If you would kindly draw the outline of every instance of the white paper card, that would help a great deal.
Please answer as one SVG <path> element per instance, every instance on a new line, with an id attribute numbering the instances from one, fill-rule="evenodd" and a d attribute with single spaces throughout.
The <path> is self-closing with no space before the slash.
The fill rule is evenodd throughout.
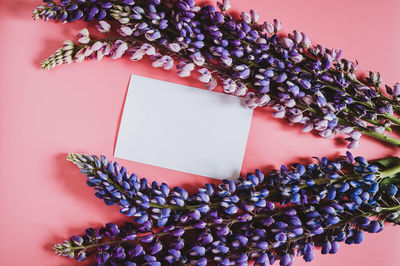
<path id="1" fill-rule="evenodd" d="M 239 177 L 253 111 L 244 106 L 243 98 L 158 80 L 132 75 L 129 86 L 121 122 L 114 156 L 120 158 L 185 172 L 219 179 Z"/>

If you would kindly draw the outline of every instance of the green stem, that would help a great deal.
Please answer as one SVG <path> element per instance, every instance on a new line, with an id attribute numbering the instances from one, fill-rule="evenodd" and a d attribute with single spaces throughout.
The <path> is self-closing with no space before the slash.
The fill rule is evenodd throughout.
<path id="1" fill-rule="evenodd" d="M 379 133 L 360 127 L 356 126 L 355 129 L 365 134 L 381 141 L 384 142 L 400 147 L 400 140 L 389 136 L 385 134 Z"/>
<path id="2" fill-rule="evenodd" d="M 400 172 L 400 163 L 396 165 L 381 172 L 381 177 L 384 178 L 389 178 L 393 177 L 398 173 Z M 393 157 L 396 158 L 398 160 L 400 159 L 397 157 Z"/>
<path id="3" fill-rule="evenodd" d="M 100 245 L 106 244 L 111 245 L 117 244 L 119 245 L 125 243 L 127 243 L 139 240 L 147 236 L 152 234 L 153 235 L 156 237 L 161 237 L 169 234 L 165 232 L 158 232 L 156 233 L 145 233 L 139 237 L 135 239 L 131 240 L 114 240 L 107 242 L 97 243 L 84 246 L 78 246 L 69 248 L 74 251 L 81 250 L 86 250 L 97 247 Z M 188 227 L 184 229 L 187 230 L 192 229 Z"/>
<path id="4" fill-rule="evenodd" d="M 373 125 L 378 126 L 382 126 L 382 125 L 379 121 L 373 120 L 368 119 L 364 117 L 357 117 L 360 119 Z M 348 108 L 344 108 L 343 111 L 350 113 L 356 116 L 358 116 L 358 114 Z M 386 131 L 391 132 L 392 132 L 392 129 L 389 127 L 384 127 Z"/>
<path id="5" fill-rule="evenodd" d="M 395 206 L 383 208 L 382 209 L 385 213 L 385 211 L 388 212 L 399 211 L 400 209 L 400 205 L 397 205 Z"/>
<path id="6" fill-rule="evenodd" d="M 385 169 L 389 167 L 391 165 L 396 162 L 396 163 L 400 163 L 400 158 L 398 157 L 392 156 L 388 156 L 390 157 L 387 157 L 379 159 L 368 161 L 372 164 L 377 164 L 382 165 Z"/>
<path id="7" fill-rule="evenodd" d="M 399 119 L 396 117 L 387 113 L 383 113 L 385 114 L 382 114 L 382 116 L 396 124 L 398 126 L 400 126 L 400 119 Z"/>

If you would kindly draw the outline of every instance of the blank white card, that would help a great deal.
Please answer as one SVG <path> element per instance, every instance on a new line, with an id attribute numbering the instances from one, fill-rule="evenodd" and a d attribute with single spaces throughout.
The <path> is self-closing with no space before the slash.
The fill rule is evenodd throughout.
<path id="1" fill-rule="evenodd" d="M 132 75 L 127 94 L 121 122 L 114 156 L 120 158 L 185 172 L 219 179 L 239 177 L 243 159 L 253 111 L 244 106 L 243 98 L 158 80 Z"/>

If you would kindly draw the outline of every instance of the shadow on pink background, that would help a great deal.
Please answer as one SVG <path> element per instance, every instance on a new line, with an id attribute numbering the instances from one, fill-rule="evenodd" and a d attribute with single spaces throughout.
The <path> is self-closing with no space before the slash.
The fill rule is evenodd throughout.
<path id="1" fill-rule="evenodd" d="M 75 39 L 75 33 L 85 25 L 80 23 L 64 25 L 55 22 L 31 21 L 31 11 L 40 0 L 10 1 L 0 0 L 0 158 L 1 232 L 0 265 L 74 265 L 79 263 L 53 255 L 52 246 L 74 234 L 81 234 L 86 227 L 99 226 L 107 222 L 123 222 L 128 220 L 114 207 L 107 207 L 93 196 L 93 191 L 85 185 L 85 178 L 65 158 L 68 152 L 83 152 L 93 154 L 104 154 L 111 158 L 128 82 L 131 73 L 194 86 L 201 87 L 201 83 L 193 79 L 179 79 L 175 73 L 151 68 L 148 60 L 135 64 L 126 59 L 115 61 L 107 59 L 100 63 L 90 62 L 59 67 L 49 72 L 39 70 L 40 61 L 57 49 L 65 39 Z M 387 84 L 394 84 L 400 76 L 400 31 L 400 3 L 394 0 L 374 1 L 350 1 L 284 0 L 278 1 L 262 0 L 232 1 L 234 12 L 253 8 L 259 12 L 263 20 L 281 19 L 285 32 L 297 29 L 306 32 L 315 43 L 320 43 L 327 47 L 344 49 L 344 57 L 358 60 L 362 71 L 380 71 Z M 249 136 L 242 172 L 252 171 L 256 168 L 268 170 L 281 164 L 299 161 L 308 162 L 312 156 L 337 157 L 345 152 L 345 143 L 339 138 L 332 141 L 302 133 L 298 127 L 291 127 L 285 122 L 273 118 L 268 111 L 259 109 L 255 111 Z M 400 257 L 399 248 L 400 230 L 388 225 L 382 233 L 375 235 L 367 235 L 363 244 L 350 246 L 342 244 L 338 255 L 317 256 L 311 265 L 386 265 L 399 265 Z M 217 182 L 206 178 L 142 164 L 119 160 L 138 175 L 191 189 L 206 182 Z M 360 147 L 353 152 L 373 159 L 389 155 L 400 155 L 399 151 L 364 137 Z M 295 265 L 306 264 L 299 257 Z"/>

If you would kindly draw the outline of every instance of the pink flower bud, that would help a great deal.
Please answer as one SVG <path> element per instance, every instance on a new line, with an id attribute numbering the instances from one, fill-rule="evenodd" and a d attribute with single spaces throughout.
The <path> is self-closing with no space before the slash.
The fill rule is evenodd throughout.
<path id="1" fill-rule="evenodd" d="M 280 21 L 276 19 L 273 20 L 274 26 L 274 32 L 278 32 L 281 28 L 282 26 Z"/>
<path id="2" fill-rule="evenodd" d="M 275 29 L 273 25 L 271 23 L 265 22 L 264 22 L 263 26 L 262 26 L 264 30 L 266 30 L 269 34 L 273 34 Z"/>
<path id="3" fill-rule="evenodd" d="M 144 43 L 141 47 L 140 49 L 144 50 L 146 54 L 151 56 L 152 55 L 156 54 L 156 52 L 155 47 L 150 44 Z"/>
<path id="4" fill-rule="evenodd" d="M 73 49 L 75 45 L 73 41 L 69 40 L 65 41 L 64 41 L 63 45 L 63 49 L 64 51 L 68 51 Z"/>
<path id="5" fill-rule="evenodd" d="M 213 78 L 211 78 L 211 80 L 206 84 L 205 85 L 208 90 L 213 90 L 217 85 L 217 80 Z"/>
<path id="6" fill-rule="evenodd" d="M 230 78 L 229 78 L 223 81 L 223 88 L 224 92 L 230 94 L 235 92 L 237 87 L 237 84 Z"/>
<path id="7" fill-rule="evenodd" d="M 222 62 L 227 66 L 232 66 L 233 61 L 231 57 L 229 57 L 225 59 L 222 59 Z"/>
<path id="8" fill-rule="evenodd" d="M 353 130 L 353 128 L 351 127 L 343 127 L 345 128 L 341 128 L 340 131 L 342 134 L 350 134 Z"/>
<path id="9" fill-rule="evenodd" d="M 281 111 L 277 111 L 279 112 L 272 113 L 272 116 L 276 118 L 284 118 L 285 116 L 285 111 L 283 110 Z"/>
<path id="10" fill-rule="evenodd" d="M 194 64 L 193 63 L 189 63 L 187 64 L 183 63 L 183 64 L 177 66 L 178 70 L 178 76 L 182 77 L 186 77 L 190 76 L 191 72 L 194 68 Z"/>
<path id="11" fill-rule="evenodd" d="M 169 45 L 168 43 L 168 48 L 172 51 L 177 53 L 178 52 L 181 50 L 181 46 L 177 43 L 170 43 Z"/>
<path id="12" fill-rule="evenodd" d="M 347 147 L 349 149 L 357 148 L 359 145 L 359 141 L 355 140 L 351 142 L 350 142 Z"/>
<path id="13" fill-rule="evenodd" d="M 294 115 L 289 118 L 289 121 L 293 123 L 299 123 L 302 119 L 303 117 L 301 113 L 299 114 Z"/>
<path id="14" fill-rule="evenodd" d="M 393 95 L 397 97 L 398 96 L 400 95 L 400 83 L 398 82 L 394 85 L 393 90 Z"/>
<path id="15" fill-rule="evenodd" d="M 111 28 L 110 24 L 105 21 L 99 21 L 99 25 L 96 25 L 96 27 L 100 32 L 104 33 L 109 32 Z"/>
<path id="16" fill-rule="evenodd" d="M 164 63 L 163 69 L 168 70 L 172 68 L 174 64 L 174 62 L 173 58 L 168 56 L 168 60 Z"/>
<path id="17" fill-rule="evenodd" d="M 259 15 L 255 10 L 251 9 L 250 12 L 250 14 L 252 18 L 253 22 L 257 22 L 260 16 Z"/>
<path id="18" fill-rule="evenodd" d="M 282 42 L 284 47 L 288 49 L 291 49 L 294 45 L 293 41 L 289 38 L 283 38 Z"/>
<path id="19" fill-rule="evenodd" d="M 306 47 L 307 47 L 311 46 L 311 42 L 308 37 L 307 37 L 305 33 L 302 32 L 301 34 L 303 38 L 302 39 L 302 44 Z"/>
<path id="20" fill-rule="evenodd" d="M 161 67 L 162 67 L 166 70 L 168 70 L 172 68 L 174 63 L 174 60 L 169 56 L 165 55 L 163 56 L 156 56 L 157 60 L 155 60 L 152 64 L 152 66 L 156 68 Z"/>
<path id="21" fill-rule="evenodd" d="M 247 92 L 247 88 L 243 85 L 240 86 L 239 84 L 235 92 L 233 93 L 237 96 L 245 96 Z"/>
<path id="22" fill-rule="evenodd" d="M 74 61 L 78 63 L 83 61 L 85 58 L 85 56 L 86 48 L 83 48 L 81 49 L 76 53 L 74 57 Z"/>
<path id="23" fill-rule="evenodd" d="M 257 107 L 258 105 L 256 102 L 256 98 L 251 98 L 253 99 L 248 99 L 246 102 L 246 104 L 248 108 L 253 109 Z"/>
<path id="24" fill-rule="evenodd" d="M 103 43 L 99 41 L 96 41 L 91 47 L 92 50 L 95 51 L 96 51 L 103 47 Z"/>
<path id="25" fill-rule="evenodd" d="M 119 30 L 118 28 L 118 32 L 123 36 L 128 36 L 132 35 L 133 31 L 130 27 L 126 26 L 122 26 Z"/>
<path id="26" fill-rule="evenodd" d="M 121 57 L 128 49 L 128 44 L 121 40 L 118 40 L 114 42 L 111 49 L 110 54 L 113 59 L 117 59 Z"/>
<path id="27" fill-rule="evenodd" d="M 350 137 L 355 140 L 359 140 L 361 138 L 362 134 L 361 132 L 357 131 L 352 131 L 354 132 L 350 133 Z"/>
<path id="28" fill-rule="evenodd" d="M 252 18 L 251 18 L 250 14 L 249 14 L 246 12 L 242 12 L 240 16 L 245 23 L 250 24 L 252 22 Z"/>
<path id="29" fill-rule="evenodd" d="M 379 133 L 384 133 L 385 129 L 385 127 L 381 126 L 379 127 L 375 127 L 374 126 L 373 131 Z"/>
<path id="30" fill-rule="evenodd" d="M 327 129 L 319 133 L 319 135 L 325 138 L 332 138 L 334 135 L 331 129 Z"/>
<path id="31" fill-rule="evenodd" d="M 311 96 L 309 95 L 307 95 L 303 97 L 302 96 L 301 100 L 304 104 L 309 105 L 311 104 L 313 100 Z"/>
<path id="32" fill-rule="evenodd" d="M 141 60 L 145 54 L 145 51 L 141 49 L 137 49 L 136 47 L 136 50 L 132 52 L 129 58 L 131 59 L 129 60 L 136 61 Z M 152 63 L 154 64 L 154 62 Z M 154 65 L 152 66 L 154 67 Z"/>
<path id="33" fill-rule="evenodd" d="M 285 101 L 284 105 L 287 107 L 291 108 L 295 106 L 296 104 L 295 100 L 294 99 L 290 99 L 286 101 Z"/>
<path id="34" fill-rule="evenodd" d="M 303 41 L 303 37 L 302 35 L 299 31 L 295 30 L 294 30 L 293 34 L 294 34 L 293 36 L 294 40 L 297 44 L 301 43 L 302 39 Z"/>
<path id="35" fill-rule="evenodd" d="M 88 47 L 85 49 L 84 56 L 86 57 L 90 56 L 93 52 L 94 51 L 90 48 L 92 47 Z"/>
<path id="36" fill-rule="evenodd" d="M 112 47 L 111 44 L 108 43 L 105 47 L 103 53 L 105 55 L 109 55 Z"/>
<path id="37" fill-rule="evenodd" d="M 271 99 L 269 95 L 268 94 L 264 94 L 256 100 L 256 102 L 258 105 L 259 106 L 263 106 L 269 102 L 270 102 Z"/>
<path id="38" fill-rule="evenodd" d="M 313 123 L 309 123 L 305 124 L 305 125 L 302 129 L 303 132 L 310 132 L 313 128 Z"/>
<path id="39" fill-rule="evenodd" d="M 231 8 L 231 4 L 230 4 L 229 0 L 223 0 L 223 7 L 225 11 L 227 11 Z"/>
<path id="40" fill-rule="evenodd" d="M 300 54 L 297 55 L 292 57 L 291 58 L 294 63 L 299 63 L 303 61 L 303 56 Z"/>
<path id="41" fill-rule="evenodd" d="M 203 74 L 199 76 L 199 80 L 204 83 L 208 83 L 210 81 L 212 76 L 209 74 Z"/>
<path id="42" fill-rule="evenodd" d="M 96 51 L 96 60 L 99 61 L 104 57 L 104 53 L 101 51 Z"/>
<path id="43" fill-rule="evenodd" d="M 205 62 L 205 58 L 201 56 L 198 56 L 192 55 L 191 58 L 196 65 L 198 66 L 202 66 Z"/>
<path id="44" fill-rule="evenodd" d="M 264 38 L 257 38 L 256 41 L 257 44 L 266 44 L 267 42 L 268 41 Z"/>
<path id="45" fill-rule="evenodd" d="M 87 29 L 85 28 L 78 31 L 78 37 L 85 37 L 89 36 L 89 33 Z"/>
<path id="46" fill-rule="evenodd" d="M 84 36 L 86 37 L 82 37 L 78 39 L 78 42 L 82 44 L 86 44 L 89 43 L 90 39 L 88 36 Z"/>
<path id="47" fill-rule="evenodd" d="M 323 131 L 323 130 L 327 129 L 328 125 L 328 121 L 326 120 L 320 120 L 322 121 L 317 121 L 319 122 L 315 123 L 315 129 L 319 131 Z"/>

